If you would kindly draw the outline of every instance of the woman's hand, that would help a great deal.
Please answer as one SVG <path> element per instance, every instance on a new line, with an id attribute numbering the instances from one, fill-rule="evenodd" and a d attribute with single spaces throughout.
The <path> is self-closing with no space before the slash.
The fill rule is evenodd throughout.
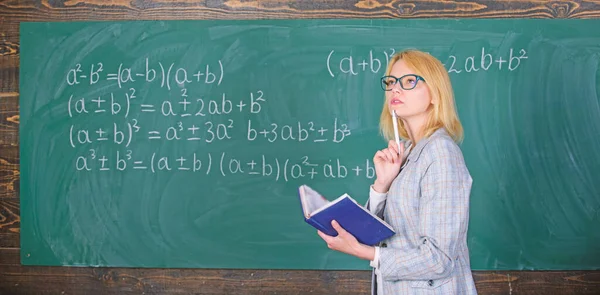
<path id="1" fill-rule="evenodd" d="M 404 143 L 400 143 L 400 151 L 395 141 L 390 140 L 387 148 L 377 151 L 373 159 L 376 175 L 377 177 L 373 186 L 375 190 L 381 193 L 384 193 L 388 191 L 391 184 L 398 174 L 401 168 L 404 151 Z"/>
<path id="2" fill-rule="evenodd" d="M 329 248 L 335 250 L 358 257 L 359 258 L 367 260 L 373 260 L 375 255 L 375 249 L 376 248 L 359 243 L 353 235 L 349 233 L 340 226 L 334 219 L 332 223 L 333 228 L 339 233 L 336 237 L 330 236 L 320 231 L 318 231 L 319 236 L 326 242 Z"/>

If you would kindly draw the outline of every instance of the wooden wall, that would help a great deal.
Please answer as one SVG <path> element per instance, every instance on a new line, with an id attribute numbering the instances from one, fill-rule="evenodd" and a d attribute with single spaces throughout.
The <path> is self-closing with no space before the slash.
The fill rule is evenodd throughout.
<path id="1" fill-rule="evenodd" d="M 201 1 L 183 0 L 144 1 L 140 0 L 69 0 L 65 1 L 3 0 L 0 4 L 0 294 L 153 294 L 176 293 L 225 294 L 368 294 L 370 284 L 370 271 L 301 271 L 166 269 L 92 268 L 48 267 L 22 267 L 19 258 L 19 230 L 20 226 L 19 195 L 19 24 L 23 21 L 198 19 L 350 18 L 424 18 L 435 17 L 488 18 L 492 17 L 513 18 L 600 18 L 600 1 L 547 1 L 543 0 L 485 1 L 437 1 L 431 0 L 409 1 L 387 0 L 230 0 L 226 1 L 208 0 Z M 554 271 L 550 272 L 510 271 L 506 272 L 473 272 L 479 294 L 600 294 L 600 271 Z"/>

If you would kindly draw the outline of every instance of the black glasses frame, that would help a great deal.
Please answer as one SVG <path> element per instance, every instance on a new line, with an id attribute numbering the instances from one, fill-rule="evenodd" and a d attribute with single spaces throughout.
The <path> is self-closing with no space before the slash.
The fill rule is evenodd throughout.
<path id="1" fill-rule="evenodd" d="M 408 74 L 400 77 L 390 76 L 390 75 L 382 77 L 380 85 L 383 90 L 386 91 L 391 91 L 392 89 L 387 89 L 387 85 L 385 81 L 390 79 L 394 79 L 395 80 L 393 84 L 391 86 L 393 89 L 393 85 L 398 84 L 399 84 L 402 89 L 407 90 L 411 90 L 415 88 L 420 80 L 421 81 L 426 82 L 424 78 L 418 75 L 414 74 Z M 411 76 L 415 78 L 416 82 L 411 88 L 407 88 L 400 82 L 403 78 Z"/>

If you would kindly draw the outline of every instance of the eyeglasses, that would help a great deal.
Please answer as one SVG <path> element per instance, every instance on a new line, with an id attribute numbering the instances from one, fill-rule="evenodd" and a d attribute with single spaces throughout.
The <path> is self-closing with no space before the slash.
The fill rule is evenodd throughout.
<path id="1" fill-rule="evenodd" d="M 408 74 L 398 78 L 394 76 L 385 76 L 381 78 L 381 86 L 383 90 L 388 91 L 392 90 L 395 84 L 399 82 L 401 88 L 405 90 L 411 90 L 416 87 L 419 80 L 425 82 L 424 78 L 418 75 L 412 74 Z"/>

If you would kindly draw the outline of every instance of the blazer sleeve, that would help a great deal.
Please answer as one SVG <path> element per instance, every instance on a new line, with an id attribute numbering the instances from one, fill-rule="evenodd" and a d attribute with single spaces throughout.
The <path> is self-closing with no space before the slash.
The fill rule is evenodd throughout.
<path id="1" fill-rule="evenodd" d="M 458 252 L 457 246 L 458 242 L 466 239 L 469 215 L 469 202 L 472 179 L 465 165 L 460 149 L 455 143 L 448 140 L 436 140 L 431 142 L 426 146 L 431 156 L 420 182 L 419 229 L 420 238 L 417 245 L 406 245 L 400 248 L 389 247 L 380 249 L 380 272 L 384 280 L 424 280 L 441 279 L 449 276 L 452 272 Z"/>

